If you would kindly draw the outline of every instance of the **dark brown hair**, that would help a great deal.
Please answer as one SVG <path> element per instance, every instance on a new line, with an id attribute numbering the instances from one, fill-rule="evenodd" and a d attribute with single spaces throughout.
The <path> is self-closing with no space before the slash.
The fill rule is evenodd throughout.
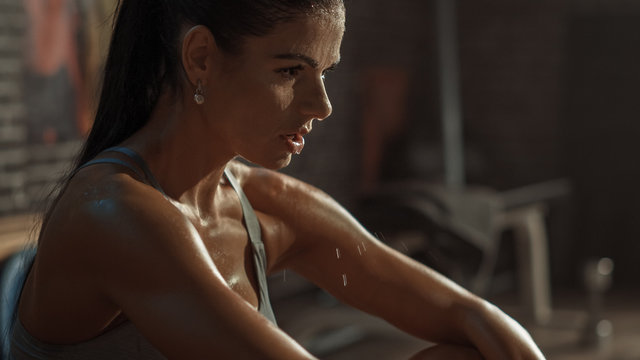
<path id="1" fill-rule="evenodd" d="M 268 34 L 276 25 L 291 21 L 299 15 L 342 9 L 344 0 L 123 0 L 118 3 L 117 15 L 105 69 L 100 99 L 93 127 L 77 161 L 78 166 L 91 159 L 104 149 L 122 142 L 145 124 L 162 91 L 167 87 L 178 91 L 178 81 L 181 68 L 178 49 L 180 28 L 183 24 L 204 25 L 210 29 L 219 47 L 230 53 L 237 53 L 242 49 L 243 38 L 250 36 L 262 36 Z"/>

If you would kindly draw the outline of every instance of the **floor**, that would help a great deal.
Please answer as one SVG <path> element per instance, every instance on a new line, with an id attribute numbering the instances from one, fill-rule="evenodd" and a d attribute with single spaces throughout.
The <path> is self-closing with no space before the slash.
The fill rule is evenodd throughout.
<path id="1" fill-rule="evenodd" d="M 605 296 L 604 308 L 601 318 L 607 321 L 596 323 L 587 328 L 588 320 L 585 297 L 578 294 L 566 294 L 555 297 L 554 314 L 551 323 L 544 326 L 528 326 L 529 330 L 549 359 L 566 360 L 640 360 L 640 305 L 638 301 L 640 294 L 628 292 L 624 293 L 612 293 Z M 597 336 L 598 330 L 602 336 Z"/>
<path id="2" fill-rule="evenodd" d="M 406 359 L 430 344 L 405 334 L 381 320 L 340 304 L 331 297 L 318 290 L 311 290 L 301 281 L 289 275 L 290 279 L 271 280 L 272 293 L 281 295 L 274 298 L 274 307 L 281 327 L 319 358 L 331 360 L 364 359 Z M 578 292 L 554 296 L 554 311 L 552 319 L 547 325 L 535 325 L 526 319 L 516 301 L 506 294 L 491 300 L 526 326 L 549 360 L 640 360 L 640 304 L 636 295 L 625 293 L 606 294 L 601 318 L 609 321 L 600 322 L 600 336 L 596 335 L 596 326 L 589 327 L 593 331 L 585 331 L 588 322 L 586 297 Z"/>

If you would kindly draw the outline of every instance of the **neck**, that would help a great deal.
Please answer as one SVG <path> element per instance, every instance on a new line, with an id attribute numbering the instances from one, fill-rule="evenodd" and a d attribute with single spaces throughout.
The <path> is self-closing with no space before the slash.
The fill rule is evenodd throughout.
<path id="1" fill-rule="evenodd" d="M 159 100 L 151 115 L 149 122 L 139 131 L 122 144 L 131 148 L 140 154 L 148 164 L 155 177 L 169 197 L 185 205 L 199 207 L 205 204 L 211 204 L 219 183 L 221 182 L 226 164 L 236 156 L 228 147 L 221 131 L 217 131 L 211 123 L 206 120 L 200 108 L 195 105 L 183 105 L 187 102 L 173 101 L 169 95 L 164 95 Z"/>

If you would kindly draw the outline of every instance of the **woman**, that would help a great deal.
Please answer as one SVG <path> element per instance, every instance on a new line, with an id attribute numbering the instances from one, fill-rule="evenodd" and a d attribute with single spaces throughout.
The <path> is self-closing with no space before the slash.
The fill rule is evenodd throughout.
<path id="1" fill-rule="evenodd" d="M 384 318 L 405 331 L 441 344 L 416 356 L 443 358 L 536 359 L 543 357 L 525 330 L 499 310 L 417 263 L 377 242 L 339 205 L 315 188 L 270 170 L 287 166 L 293 153 L 299 153 L 314 121 L 328 117 L 332 110 L 323 85 L 323 75 L 337 64 L 344 26 L 343 0 L 222 0 L 196 1 L 122 0 L 105 71 L 104 83 L 95 123 L 72 175 L 45 217 L 34 262 L 23 289 L 12 341 L 12 352 L 17 359 L 45 358 L 226 359 L 305 359 L 313 357 L 277 327 L 266 295 L 265 273 L 291 268 L 351 305 Z M 238 155 L 263 167 L 247 167 L 232 160 Z M 338 248 L 341 261 L 333 261 Z"/>

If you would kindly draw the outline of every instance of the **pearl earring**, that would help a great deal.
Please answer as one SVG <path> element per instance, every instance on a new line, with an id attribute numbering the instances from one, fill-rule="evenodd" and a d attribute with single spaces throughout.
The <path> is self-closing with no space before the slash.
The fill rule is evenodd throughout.
<path id="1" fill-rule="evenodd" d="M 195 91 L 194 98 L 194 100 L 198 105 L 202 105 L 205 101 L 204 94 L 203 96 L 202 84 L 200 80 L 198 80 L 197 87 Z"/>

